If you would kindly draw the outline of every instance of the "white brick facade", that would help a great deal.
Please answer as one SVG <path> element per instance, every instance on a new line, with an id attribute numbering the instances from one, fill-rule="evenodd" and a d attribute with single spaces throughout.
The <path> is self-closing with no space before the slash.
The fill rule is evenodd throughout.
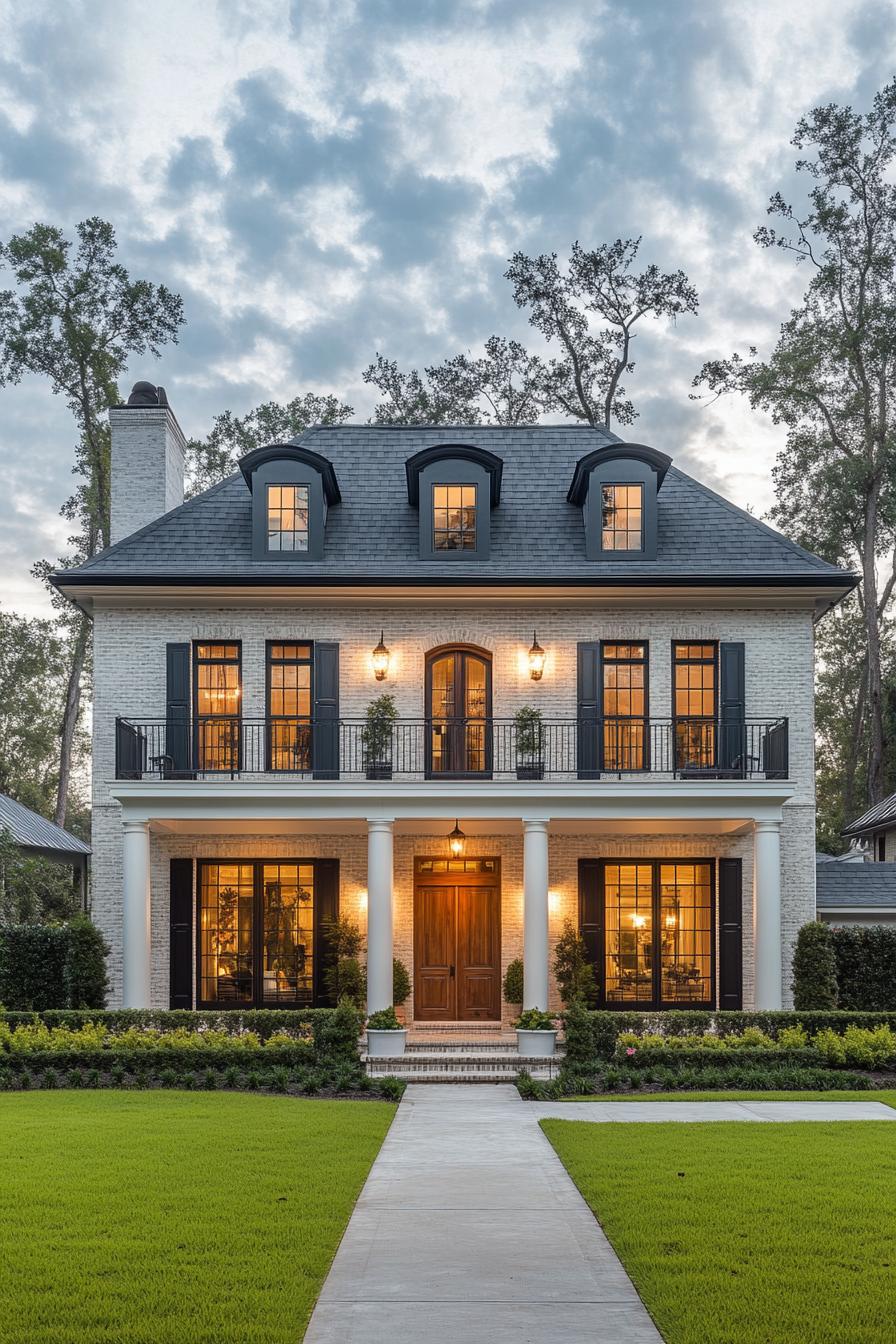
<path id="1" fill-rule="evenodd" d="M 814 915 L 813 624 L 809 609 L 763 609 L 748 606 L 631 608 L 595 604 L 366 606 L 348 601 L 336 608 L 285 602 L 277 605 L 118 606 L 104 598 L 95 611 L 93 910 L 112 945 L 113 1002 L 121 995 L 122 810 L 112 795 L 115 717 L 165 718 L 165 647 L 167 642 L 241 640 L 244 717 L 262 719 L 265 714 L 265 645 L 267 640 L 328 640 L 340 644 L 340 711 L 343 717 L 361 718 L 369 701 L 384 690 L 394 694 L 401 717 L 424 717 L 424 654 L 442 644 L 470 643 L 490 651 L 493 661 L 493 714 L 507 718 L 523 705 L 537 706 L 547 719 L 576 719 L 576 642 L 608 639 L 649 644 L 649 716 L 671 717 L 671 641 L 743 641 L 745 648 L 747 718 L 789 717 L 790 779 L 794 789 L 781 814 L 782 929 L 786 969 L 797 929 Z M 180 820 L 176 834 L 159 785 L 159 808 L 152 823 L 151 906 L 152 932 L 151 993 L 154 1006 L 168 1002 L 168 860 L 173 857 L 339 857 L 342 912 L 364 922 L 358 895 L 367 887 L 365 819 L 346 809 L 347 833 L 300 834 L 268 824 L 253 835 L 248 821 L 237 836 L 225 825 L 204 824 L 200 835 Z M 550 834 L 551 935 L 555 937 L 565 918 L 578 918 L 577 860 L 586 857 L 741 857 L 744 864 L 744 1003 L 752 1003 L 754 966 L 752 927 L 753 876 L 750 814 L 737 813 L 738 829 L 716 834 L 703 827 L 689 828 L 686 804 L 674 831 L 640 820 L 635 810 L 622 834 L 600 825 Z M 490 835 L 481 823 L 467 853 L 502 859 L 502 969 L 522 952 L 522 836 L 503 826 Z M 417 833 L 395 835 L 395 953 L 412 969 L 413 856 L 445 852 L 445 828 L 422 819 Z M 373 679 L 370 654 L 382 627 L 393 655 L 390 676 L 382 685 Z M 548 655 L 543 681 L 531 682 L 525 660 L 534 627 Z M 297 825 L 316 785 L 300 779 L 294 784 Z M 537 810 L 550 818 L 552 783 L 546 779 Z M 382 806 L 387 812 L 390 784 L 380 784 Z M 221 780 L 218 789 L 240 789 L 239 783 Z M 784 1001 L 789 1002 L 789 972 L 784 971 Z M 668 781 L 664 792 L 674 799 L 676 781 Z"/>

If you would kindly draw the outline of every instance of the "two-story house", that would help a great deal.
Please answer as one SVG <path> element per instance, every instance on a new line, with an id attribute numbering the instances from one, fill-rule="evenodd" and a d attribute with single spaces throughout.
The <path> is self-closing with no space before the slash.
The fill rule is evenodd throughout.
<path id="1" fill-rule="evenodd" d="M 291 1006 L 324 1002 L 329 925 L 338 913 L 366 933 L 370 1009 L 391 1003 L 393 955 L 406 962 L 414 989 L 407 1011 L 415 1022 L 498 1021 L 512 1011 L 502 1000 L 502 975 L 511 959 L 523 957 L 525 1006 L 556 1006 L 551 951 L 566 919 L 581 929 L 595 965 L 601 1005 L 608 1007 L 779 1007 L 788 1001 L 790 949 L 799 926 L 814 916 L 813 623 L 853 587 L 853 578 L 803 550 L 676 468 L 665 453 L 588 427 L 330 427 L 249 453 L 233 477 L 184 503 L 184 438 L 161 390 L 142 383 L 112 415 L 112 546 L 55 582 L 94 618 L 93 912 L 112 945 L 113 1000 L 131 1006 Z"/>

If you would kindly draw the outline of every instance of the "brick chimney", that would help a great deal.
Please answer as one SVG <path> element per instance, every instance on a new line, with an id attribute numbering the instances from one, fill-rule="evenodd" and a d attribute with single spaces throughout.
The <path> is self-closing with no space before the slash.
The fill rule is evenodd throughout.
<path id="1" fill-rule="evenodd" d="M 111 447 L 111 543 L 118 542 L 184 502 L 185 439 L 167 399 L 164 388 L 142 381 L 135 383 L 126 404 L 110 409 Z"/>

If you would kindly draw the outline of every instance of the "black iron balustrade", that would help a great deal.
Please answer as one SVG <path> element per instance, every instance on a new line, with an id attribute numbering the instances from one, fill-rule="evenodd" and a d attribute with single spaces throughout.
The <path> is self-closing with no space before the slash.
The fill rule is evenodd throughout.
<path id="1" fill-rule="evenodd" d="M 395 778 L 484 780 L 617 779 L 657 776 L 681 779 L 786 779 L 789 771 L 788 718 L 736 722 L 702 719 L 583 718 L 520 723 L 511 718 L 471 719 L 401 719 L 372 733 L 366 719 L 256 719 L 216 716 L 191 721 L 116 719 L 115 774 L 118 779 L 158 778 L 163 780 L 270 775 L 289 778 L 389 780 Z"/>

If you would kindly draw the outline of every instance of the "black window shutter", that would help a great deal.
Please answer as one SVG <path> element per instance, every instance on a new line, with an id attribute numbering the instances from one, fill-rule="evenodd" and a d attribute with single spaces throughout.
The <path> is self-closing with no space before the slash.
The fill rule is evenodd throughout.
<path id="1" fill-rule="evenodd" d="M 748 773 L 745 721 L 745 645 L 740 643 L 721 643 L 719 647 L 720 681 L 720 723 L 719 768 L 739 776 Z"/>
<path id="2" fill-rule="evenodd" d="M 598 1003 L 603 1003 L 602 953 L 603 931 L 602 906 L 600 879 L 600 863 L 596 860 L 579 860 L 579 931 L 586 946 L 588 960 L 594 969 L 595 983 L 600 989 Z"/>
<path id="3" fill-rule="evenodd" d="M 191 1009 L 193 1005 L 192 985 L 193 967 L 193 859 L 176 859 L 170 860 L 170 1009 Z"/>
<path id="4" fill-rule="evenodd" d="M 312 742 L 313 777 L 317 779 L 336 779 L 339 774 L 339 643 L 316 642 L 314 646 L 314 722 Z"/>
<path id="5" fill-rule="evenodd" d="M 719 1007 L 724 1010 L 742 1010 L 742 859 L 724 858 L 719 860 Z"/>
<path id="6" fill-rule="evenodd" d="M 584 779 L 599 778 L 599 730 L 600 698 L 599 694 L 600 662 L 600 642 L 579 642 L 577 652 L 578 701 L 577 761 L 578 777 Z"/>
<path id="7" fill-rule="evenodd" d="M 339 916 L 339 860 L 317 860 L 315 864 L 314 958 L 315 966 L 314 1006 L 335 1006 L 326 986 L 326 975 L 334 960 L 331 934 L 332 928 Z"/>
<path id="8" fill-rule="evenodd" d="M 163 774 L 184 777 L 190 775 L 190 647 L 188 643 L 169 643 L 166 647 L 166 732 L 165 759 L 161 762 Z"/>

